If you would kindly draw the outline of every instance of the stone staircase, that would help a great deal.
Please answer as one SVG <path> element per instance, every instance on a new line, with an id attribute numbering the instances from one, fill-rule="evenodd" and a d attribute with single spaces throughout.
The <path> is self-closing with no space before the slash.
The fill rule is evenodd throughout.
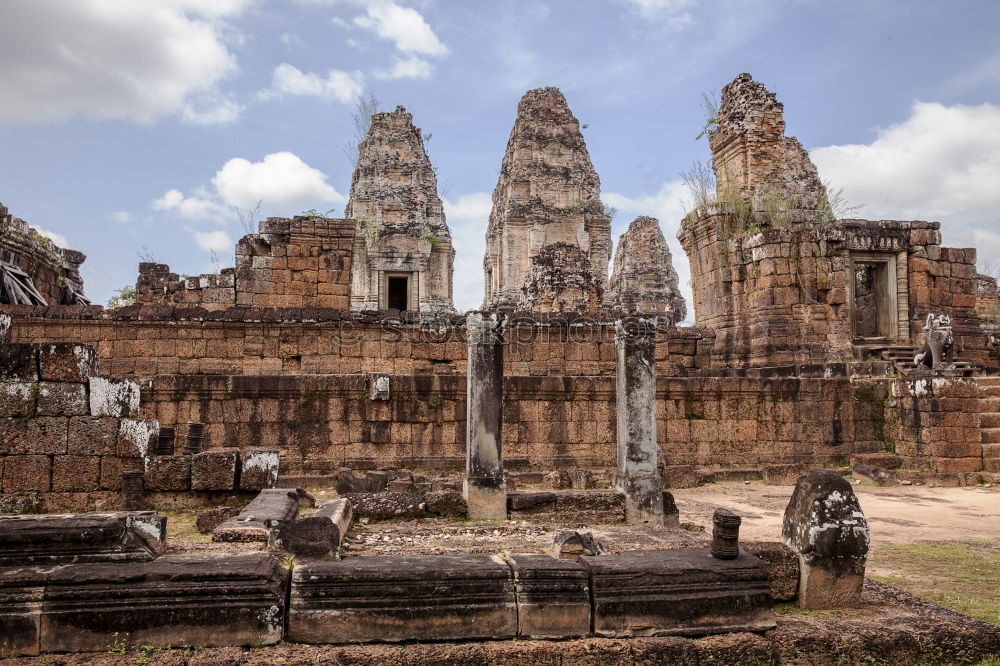
<path id="1" fill-rule="evenodd" d="M 1000 473 L 1000 378 L 996 377 L 978 379 L 979 384 L 983 392 L 979 401 L 981 440 L 983 451 L 983 469 L 987 472 Z"/>
<path id="2" fill-rule="evenodd" d="M 885 361 L 891 364 L 900 376 L 906 376 L 918 368 L 912 360 L 918 351 L 916 347 L 908 345 L 876 344 L 863 344 L 854 346 L 855 357 L 861 360 L 876 360 Z M 969 377 L 977 374 L 977 368 L 971 362 L 956 359 L 952 362 L 958 375 Z"/>

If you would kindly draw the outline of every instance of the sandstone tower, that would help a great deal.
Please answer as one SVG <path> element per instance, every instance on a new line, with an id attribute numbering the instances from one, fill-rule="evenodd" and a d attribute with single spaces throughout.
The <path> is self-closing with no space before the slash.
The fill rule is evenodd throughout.
<path id="1" fill-rule="evenodd" d="M 611 243 L 610 220 L 600 199 L 600 181 L 594 169 L 577 121 L 559 89 L 550 87 L 528 91 L 519 102 L 517 118 L 509 138 L 493 200 L 493 205 L 486 237 L 484 308 L 506 306 L 538 311 L 600 310 L 604 302 Z"/>
<path id="2" fill-rule="evenodd" d="M 672 323 L 683 321 L 687 314 L 685 301 L 678 288 L 678 275 L 672 264 L 672 258 L 658 221 L 654 218 L 643 216 L 635 219 L 619 240 L 614 259 L 609 291 L 611 304 L 615 307 L 630 313 L 664 313 Z"/>
<path id="3" fill-rule="evenodd" d="M 718 191 L 723 192 L 728 188 L 751 199 L 753 210 L 758 211 L 779 206 L 785 209 L 815 210 L 821 207 L 826 197 L 825 189 L 806 151 L 796 138 L 785 136 L 783 106 L 772 92 L 744 72 L 723 88 L 716 128 L 708 134 Z"/>
<path id="4" fill-rule="evenodd" d="M 436 177 L 424 148 L 420 130 L 413 125 L 412 116 L 400 105 L 392 112 L 374 114 L 368 134 L 360 146 L 345 217 L 355 221 L 356 227 L 352 265 L 350 307 L 354 310 L 398 309 L 425 312 L 453 312 L 452 290 L 454 250 L 437 188 Z"/>

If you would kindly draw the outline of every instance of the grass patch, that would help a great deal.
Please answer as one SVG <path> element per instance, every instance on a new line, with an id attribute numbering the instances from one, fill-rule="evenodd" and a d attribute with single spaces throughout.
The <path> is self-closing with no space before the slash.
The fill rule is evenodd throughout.
<path id="1" fill-rule="evenodd" d="M 177 509 L 176 510 L 160 511 L 159 513 L 167 517 L 167 543 L 211 543 L 212 534 L 201 534 L 196 527 L 197 515 L 206 509 L 193 509 L 189 510 Z"/>
<path id="2" fill-rule="evenodd" d="M 954 542 L 926 542 L 880 548 L 873 552 L 870 561 L 882 569 L 889 569 L 892 573 L 872 577 L 905 590 L 925 600 L 957 611 L 979 620 L 1000 626 L 1000 539 L 970 539 Z"/>

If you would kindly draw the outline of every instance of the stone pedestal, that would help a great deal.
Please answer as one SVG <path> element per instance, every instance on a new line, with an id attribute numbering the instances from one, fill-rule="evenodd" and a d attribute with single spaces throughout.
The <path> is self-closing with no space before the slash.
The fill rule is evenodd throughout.
<path id="1" fill-rule="evenodd" d="M 617 379 L 616 386 L 617 430 L 617 465 L 616 486 L 626 497 L 626 521 L 636 524 L 648 523 L 663 525 L 663 507 L 662 486 L 657 467 L 655 342 L 656 318 L 633 317 L 616 321 Z"/>
<path id="2" fill-rule="evenodd" d="M 503 469 L 501 447 L 503 392 L 503 331 L 506 320 L 505 315 L 472 313 L 467 316 L 468 356 L 467 395 L 467 464 L 464 492 L 470 518 L 481 520 L 505 520 L 507 516 L 506 486 Z"/>
<path id="3" fill-rule="evenodd" d="M 798 597 L 799 607 L 812 610 L 854 607 L 860 605 L 869 540 L 869 529 L 863 513 L 851 486 L 843 477 L 820 470 L 814 470 L 799 479 L 785 512 L 783 523 L 782 542 L 797 553 L 800 561 L 800 576 Z"/>

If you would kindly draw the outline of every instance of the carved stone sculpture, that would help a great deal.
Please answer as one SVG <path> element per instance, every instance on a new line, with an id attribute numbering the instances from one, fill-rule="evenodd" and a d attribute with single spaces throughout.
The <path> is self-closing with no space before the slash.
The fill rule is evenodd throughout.
<path id="1" fill-rule="evenodd" d="M 921 350 L 914 356 L 914 363 L 918 366 L 924 366 L 931 369 L 943 369 L 951 364 L 953 356 L 954 338 L 951 323 L 950 316 L 943 313 L 928 313 L 924 328 L 924 344 Z"/>

